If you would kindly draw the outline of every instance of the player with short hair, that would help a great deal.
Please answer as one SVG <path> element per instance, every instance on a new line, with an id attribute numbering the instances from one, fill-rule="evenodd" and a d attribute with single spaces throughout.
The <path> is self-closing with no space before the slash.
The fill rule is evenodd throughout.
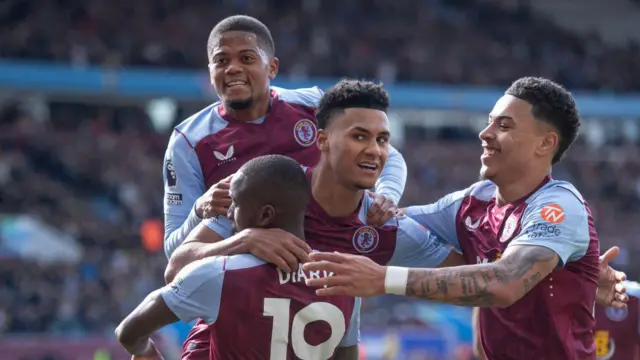
<path id="1" fill-rule="evenodd" d="M 595 313 L 596 323 L 595 338 L 597 360 L 640 360 L 640 284 L 632 281 L 624 281 L 629 297 L 628 308 L 622 309 L 597 305 Z"/>
<path id="2" fill-rule="evenodd" d="M 352 297 L 339 296 L 319 299 L 298 277 L 298 273 L 285 273 L 251 255 L 235 255 L 211 257 L 192 263 L 180 272 L 175 282 L 151 293 L 116 329 L 117 338 L 135 358 L 154 359 L 162 358 L 148 336 L 161 327 L 179 320 L 187 322 L 202 317 L 211 328 L 209 340 L 211 345 L 205 359 L 301 359 L 320 360 L 329 359 L 358 360 L 358 343 L 359 300 Z M 232 204 L 229 211 L 234 227 L 241 231 L 247 228 L 280 228 L 304 239 L 304 217 L 310 194 L 309 184 L 301 167 L 295 160 L 281 155 L 267 155 L 248 161 L 233 178 L 231 185 Z"/>
<path id="3" fill-rule="evenodd" d="M 306 166 L 316 165 L 320 155 L 316 143 L 318 133 L 315 114 L 322 92 L 318 87 L 291 90 L 271 86 L 271 81 L 277 76 L 279 64 L 271 34 L 268 28 L 258 20 L 249 16 L 239 15 L 223 19 L 211 31 L 207 46 L 210 81 L 221 100 L 200 111 L 176 126 L 169 141 L 164 161 L 165 200 L 165 252 L 168 258 L 202 219 L 225 215 L 230 202 L 228 195 L 228 177 L 239 169 L 248 160 L 264 154 L 280 154 L 289 156 Z M 369 214 L 371 222 L 380 222 L 385 213 L 392 213 L 403 192 L 406 179 L 406 165 L 401 154 L 394 149 L 390 149 L 389 160 L 375 186 L 375 202 Z M 299 241 L 298 248 L 306 248 L 305 244 Z M 198 251 L 183 247 L 182 251 Z"/>
<path id="4" fill-rule="evenodd" d="M 479 319 L 484 353 L 490 359 L 595 359 L 593 310 L 595 305 L 599 277 L 609 265 L 599 262 L 599 243 L 588 206 L 578 191 L 569 182 L 550 179 L 551 167 L 560 159 L 576 138 L 580 122 L 573 96 L 558 84 L 546 79 L 529 77 L 517 80 L 496 103 L 489 117 L 488 126 L 479 134 L 483 148 L 481 174 L 486 179 L 464 190 L 447 195 L 433 205 L 407 207 L 406 214 L 460 250 L 469 265 L 452 268 L 420 269 L 381 266 L 367 258 L 347 254 L 319 253 L 311 254 L 313 262 L 304 264 L 304 269 L 311 271 L 331 271 L 336 275 L 326 279 L 308 279 L 308 285 L 330 287 L 316 290 L 318 294 L 334 295 L 371 296 L 387 293 L 399 294 L 459 305 L 481 307 Z M 617 294 L 619 300 L 625 302 L 624 294 Z"/>
<path id="5" fill-rule="evenodd" d="M 321 158 L 317 166 L 305 170 L 312 194 L 306 213 L 305 224 L 305 236 L 309 246 L 318 251 L 339 251 L 347 253 L 364 254 L 378 263 L 411 266 L 435 267 L 442 264 L 449 265 L 462 264 L 462 257 L 408 217 L 391 218 L 384 226 L 373 226 L 368 223 L 366 214 L 374 202 L 365 191 L 376 183 L 387 160 L 390 149 L 388 142 L 390 135 L 386 112 L 389 105 L 388 93 L 379 85 L 367 81 L 343 80 L 327 91 L 320 102 L 317 115 L 319 129 L 317 142 L 321 153 Z M 250 253 L 270 263 L 284 250 L 272 251 L 272 243 L 282 243 L 283 231 L 274 229 L 247 229 L 233 234 L 228 218 L 207 219 L 191 233 L 185 243 L 198 244 L 200 251 L 197 255 L 203 257 L 241 253 Z M 202 359 L 205 355 L 210 334 L 213 330 L 205 323 L 194 326 L 184 345 L 183 359 Z M 170 261 L 168 273 L 179 271 L 179 265 L 173 263 L 173 259 L 178 253 L 178 249 Z M 295 276 L 301 283 L 308 276 L 301 270 Z M 202 259 L 192 255 L 180 264 Z M 211 239 L 217 237 L 229 238 L 212 244 Z"/>

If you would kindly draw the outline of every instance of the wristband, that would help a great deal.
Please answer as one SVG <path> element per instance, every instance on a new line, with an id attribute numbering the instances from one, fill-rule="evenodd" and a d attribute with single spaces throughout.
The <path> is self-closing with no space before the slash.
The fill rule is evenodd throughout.
<path id="1" fill-rule="evenodd" d="M 409 272 L 409 268 L 390 266 L 386 266 L 385 283 L 385 294 L 403 295 L 402 296 L 406 295 L 406 289 L 408 278 Z"/>

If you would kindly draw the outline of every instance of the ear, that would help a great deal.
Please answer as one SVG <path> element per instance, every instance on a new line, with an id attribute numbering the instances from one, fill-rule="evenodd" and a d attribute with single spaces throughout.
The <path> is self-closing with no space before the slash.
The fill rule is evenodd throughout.
<path id="1" fill-rule="evenodd" d="M 258 227 L 264 228 L 268 227 L 274 222 L 276 214 L 276 212 L 275 208 L 271 205 L 266 205 L 264 206 L 263 206 L 260 212 L 260 217 L 258 220 Z"/>
<path id="2" fill-rule="evenodd" d="M 320 129 L 318 130 L 317 141 L 317 145 L 321 152 L 327 151 L 329 148 L 329 136 L 328 132 L 324 129 Z"/>
<path id="3" fill-rule="evenodd" d="M 278 73 L 279 67 L 279 60 L 277 57 L 273 57 L 270 62 L 269 64 L 268 75 L 270 80 L 271 80 L 275 79 Z"/>
<path id="4" fill-rule="evenodd" d="M 559 137 L 556 132 L 550 131 L 543 135 L 540 143 L 539 143 L 537 152 L 541 155 L 554 154 L 556 149 L 559 143 Z"/>

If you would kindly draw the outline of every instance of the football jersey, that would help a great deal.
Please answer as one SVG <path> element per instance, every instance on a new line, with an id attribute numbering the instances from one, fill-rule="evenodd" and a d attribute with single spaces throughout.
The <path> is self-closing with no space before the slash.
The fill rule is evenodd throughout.
<path id="1" fill-rule="evenodd" d="M 306 272 L 301 269 L 292 273 L 285 273 L 251 255 L 213 257 L 197 261 L 184 268 L 176 277 L 174 282 L 161 289 L 161 294 L 166 304 L 179 319 L 186 322 L 200 318 L 209 326 L 207 351 L 199 348 L 197 343 L 186 345 L 183 358 L 194 358 L 216 360 L 291 360 L 298 359 L 321 360 L 332 359 L 338 347 L 357 345 L 360 300 L 352 297 L 342 296 L 319 297 L 315 294 L 315 290 L 306 286 L 304 282 L 306 278 L 327 277 L 327 272 Z M 191 355 L 189 346 L 194 347 Z"/>
<path id="2" fill-rule="evenodd" d="M 437 267 L 449 254 L 452 248 L 407 216 L 391 218 L 384 226 L 378 227 L 369 226 L 366 221 L 367 212 L 374 200 L 365 194 L 359 207 L 353 214 L 343 217 L 332 217 L 311 197 L 305 217 L 305 240 L 314 250 L 327 252 L 338 251 L 344 253 L 367 256 L 379 264 L 416 267 Z M 205 359 L 202 355 L 209 346 L 211 330 L 203 320 L 199 320 L 189 334 L 184 347 L 183 359 Z M 231 221 L 224 217 L 203 220 L 204 224 L 224 238 L 232 235 Z M 313 169 L 307 169 L 306 174 L 310 181 Z"/>
<path id="3" fill-rule="evenodd" d="M 221 103 L 217 102 L 205 108 L 176 126 L 171 136 L 165 156 L 163 174 L 164 184 L 165 252 L 168 257 L 201 220 L 195 213 L 194 206 L 196 201 L 208 188 L 237 171 L 247 161 L 260 156 L 274 154 L 289 156 L 303 165 L 312 166 L 319 162 L 320 152 L 316 145 L 317 133 L 315 111 L 323 92 L 316 87 L 293 90 L 271 87 L 271 109 L 265 117 L 249 122 L 236 121 L 227 115 Z M 376 185 L 376 191 L 398 202 L 402 194 L 406 180 L 406 166 L 402 157 L 395 149 L 391 149 L 388 160 Z"/>
<path id="4" fill-rule="evenodd" d="M 632 282 L 625 282 L 629 299 L 626 309 L 615 309 L 611 307 L 604 307 L 600 305 L 596 305 L 596 329 L 595 333 L 596 355 L 598 360 L 640 360 L 640 301 L 638 298 L 640 295 L 640 287 L 638 283 Z"/>
<path id="5" fill-rule="evenodd" d="M 521 200 L 500 207 L 496 203 L 496 185 L 489 181 L 479 182 L 464 190 L 447 195 L 434 204 L 407 208 L 406 214 L 461 251 L 468 264 L 496 262 L 510 245 L 528 245 L 543 246 L 556 252 L 560 260 L 557 268 L 512 306 L 505 308 L 481 308 L 479 319 L 482 347 L 488 359 L 515 359 L 519 360 L 536 359 L 595 359 L 594 329 L 595 321 L 593 314 L 599 271 L 599 243 L 588 206 L 578 191 L 568 182 L 552 180 L 549 176 L 536 190 Z"/>

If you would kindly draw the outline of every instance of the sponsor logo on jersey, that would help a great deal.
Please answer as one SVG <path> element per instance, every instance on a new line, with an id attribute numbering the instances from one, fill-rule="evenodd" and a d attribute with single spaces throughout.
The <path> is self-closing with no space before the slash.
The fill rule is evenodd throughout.
<path id="1" fill-rule="evenodd" d="M 622 321 L 626 319 L 628 315 L 628 309 L 616 309 L 611 307 L 607 307 L 605 310 L 606 317 L 607 316 L 610 320 L 618 322 Z"/>
<path id="2" fill-rule="evenodd" d="M 230 145 L 227 150 L 225 154 L 222 153 L 218 151 L 213 151 L 214 157 L 220 161 L 219 165 L 221 164 L 230 162 L 236 159 L 234 155 L 234 146 Z"/>
<path id="3" fill-rule="evenodd" d="M 517 227 L 518 223 L 518 217 L 512 213 L 506 221 L 503 228 L 502 234 L 500 238 L 500 242 L 506 242 L 511 239 Z"/>
<path id="4" fill-rule="evenodd" d="M 467 216 L 465 223 L 466 228 L 470 231 L 475 231 L 478 227 L 480 224 L 482 220 L 482 218 L 478 218 L 475 222 L 473 222 L 470 216 Z"/>
<path id="5" fill-rule="evenodd" d="M 376 249 L 378 245 L 379 241 L 379 236 L 377 231 L 373 227 L 367 226 L 363 226 L 357 230 L 354 234 L 352 241 L 354 247 L 358 252 L 363 253 L 369 253 Z"/>
<path id="6" fill-rule="evenodd" d="M 165 196 L 166 204 L 169 205 L 182 205 L 183 202 L 182 198 L 182 194 L 178 193 L 167 193 Z"/>
<path id="7" fill-rule="evenodd" d="M 526 234 L 531 238 L 546 238 L 557 237 L 561 235 L 562 233 L 561 229 L 557 225 L 553 225 L 545 222 L 543 223 L 537 223 L 531 226 L 526 229 Z"/>
<path id="8" fill-rule="evenodd" d="M 171 159 L 169 158 L 165 160 L 165 167 L 164 172 L 165 170 L 166 183 L 168 187 L 175 187 L 177 184 L 177 175 Z"/>
<path id="9" fill-rule="evenodd" d="M 564 221 L 565 215 L 564 210 L 557 204 L 550 204 L 545 206 L 544 206 L 540 213 L 540 215 L 544 220 L 553 224 L 559 224 Z"/>
<path id="10" fill-rule="evenodd" d="M 315 143 L 317 136 L 317 129 L 315 124 L 311 120 L 305 119 L 301 119 L 294 125 L 293 132 L 294 137 L 297 142 L 301 145 L 307 147 L 312 145 Z"/>

